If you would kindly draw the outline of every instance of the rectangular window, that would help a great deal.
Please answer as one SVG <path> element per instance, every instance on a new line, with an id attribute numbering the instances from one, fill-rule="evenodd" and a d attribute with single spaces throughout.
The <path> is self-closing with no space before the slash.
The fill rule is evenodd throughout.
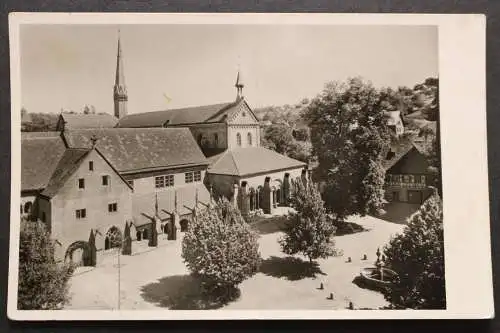
<path id="1" fill-rule="evenodd" d="M 425 184 L 426 182 L 426 176 L 425 175 L 421 175 L 420 180 L 422 184 Z"/>
<path id="2" fill-rule="evenodd" d="M 89 171 L 93 171 L 94 170 L 94 166 L 93 161 L 89 161 Z"/>
<path id="3" fill-rule="evenodd" d="M 117 203 L 110 203 L 112 204 L 108 204 L 108 212 L 116 212 L 117 210 Z"/>
<path id="4" fill-rule="evenodd" d="M 77 209 L 76 212 L 76 218 L 78 219 L 82 219 L 86 217 L 86 209 Z"/>
<path id="5" fill-rule="evenodd" d="M 197 182 L 201 181 L 201 171 L 195 171 L 194 174 L 194 181 Z"/>
<path id="6" fill-rule="evenodd" d="M 414 175 L 410 175 L 409 177 L 410 183 L 415 183 L 415 179 Z"/>
<path id="7" fill-rule="evenodd" d="M 174 175 L 168 175 L 166 176 L 165 177 L 165 186 L 174 186 Z"/>
<path id="8" fill-rule="evenodd" d="M 161 188 L 165 186 L 165 180 L 164 176 L 157 176 L 159 177 L 155 177 L 155 187 L 157 188 Z"/>
<path id="9" fill-rule="evenodd" d="M 192 183 L 193 181 L 193 173 L 191 172 L 187 172 L 189 173 L 185 173 L 185 182 L 188 183 Z"/>
<path id="10" fill-rule="evenodd" d="M 404 175 L 404 183 L 408 183 L 409 181 L 409 176 L 408 175 Z"/>
<path id="11" fill-rule="evenodd" d="M 110 182 L 109 180 L 109 176 L 108 175 L 104 175 L 103 177 L 102 175 L 102 185 L 104 186 L 108 186 Z"/>
<path id="12" fill-rule="evenodd" d="M 129 186 L 133 188 L 134 186 L 134 180 L 127 180 L 127 182 L 129 185 Z"/>
<path id="13" fill-rule="evenodd" d="M 78 179 L 78 186 L 80 189 L 84 189 L 85 187 L 85 180 L 83 178 L 79 178 L 81 179 Z"/>

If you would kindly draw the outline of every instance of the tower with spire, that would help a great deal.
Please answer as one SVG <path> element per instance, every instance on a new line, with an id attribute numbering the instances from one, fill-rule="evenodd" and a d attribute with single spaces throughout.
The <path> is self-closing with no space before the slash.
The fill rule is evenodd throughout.
<path id="1" fill-rule="evenodd" d="M 235 86 L 237 89 L 237 100 L 243 98 L 243 94 L 242 91 L 244 87 L 244 82 L 243 84 L 242 76 L 240 71 L 239 69 L 237 73 L 237 77 L 236 81 Z"/>
<path id="2" fill-rule="evenodd" d="M 115 117 L 119 119 L 127 115 L 127 103 L 128 99 L 127 90 L 126 90 L 124 73 L 123 58 L 121 46 L 120 35 L 118 35 L 117 61 L 116 64 L 116 72 L 114 90 L 114 113 Z"/>

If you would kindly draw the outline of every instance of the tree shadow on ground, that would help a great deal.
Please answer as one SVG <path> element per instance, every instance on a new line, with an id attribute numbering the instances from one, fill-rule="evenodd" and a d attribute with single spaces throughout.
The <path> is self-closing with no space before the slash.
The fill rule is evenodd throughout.
<path id="1" fill-rule="evenodd" d="M 225 296 L 210 294 L 204 292 L 200 279 L 189 275 L 176 275 L 162 278 L 157 282 L 151 283 L 141 287 L 141 295 L 145 301 L 174 310 L 202 310 L 217 309 L 233 301 L 237 300 L 240 296 L 240 290 L 235 287 L 230 290 L 226 290 Z"/>
<path id="2" fill-rule="evenodd" d="M 286 216 L 272 216 L 274 217 L 258 219 L 250 223 L 251 227 L 261 235 L 270 234 L 278 232 L 284 231 L 286 226 Z"/>
<path id="3" fill-rule="evenodd" d="M 285 278 L 292 281 L 300 280 L 306 278 L 315 278 L 317 274 L 326 275 L 320 268 L 318 263 L 314 262 L 305 261 L 299 258 L 290 256 L 286 257 L 280 257 L 272 256 L 267 259 L 262 261 L 260 268 L 260 272 L 266 275 L 279 278 Z"/>

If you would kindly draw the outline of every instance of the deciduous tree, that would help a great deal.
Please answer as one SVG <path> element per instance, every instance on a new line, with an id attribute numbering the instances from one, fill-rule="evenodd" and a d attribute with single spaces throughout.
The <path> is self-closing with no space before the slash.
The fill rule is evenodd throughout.
<path id="1" fill-rule="evenodd" d="M 189 228 L 184 237 L 182 244 L 182 256 L 188 268 L 192 274 L 200 278 L 206 291 L 223 295 L 227 293 L 243 281 L 256 273 L 260 262 L 260 254 L 258 248 L 257 235 L 244 220 L 239 211 L 225 198 L 212 208 L 200 211 L 191 223 Z"/>
<path id="2" fill-rule="evenodd" d="M 56 263 L 54 256 L 54 243 L 45 227 L 45 224 L 39 221 L 29 221 L 22 219 L 21 223 L 19 257 L 18 302 L 18 309 L 27 310 L 33 310 L 60 309 L 68 300 L 68 281 L 73 271 L 73 267 L 66 265 Z"/>
<path id="3" fill-rule="evenodd" d="M 335 228 L 332 222 L 328 220 L 323 200 L 316 186 L 311 182 L 304 183 L 298 180 L 291 202 L 292 206 L 297 211 L 288 215 L 285 230 L 285 236 L 278 240 L 284 253 L 292 255 L 300 253 L 307 257 L 310 262 L 319 258 L 326 258 L 337 253 L 334 246 L 333 236 L 335 232 Z"/>
<path id="4" fill-rule="evenodd" d="M 311 138 L 313 149 L 313 155 L 317 157 L 319 163 L 318 172 L 326 182 L 324 197 L 326 206 L 340 221 L 350 214 L 359 214 L 374 213 L 381 208 L 379 204 L 383 201 L 382 183 L 379 182 L 379 166 L 381 162 L 382 153 L 389 143 L 389 137 L 383 105 L 384 100 L 376 89 L 369 83 L 365 82 L 359 78 L 353 78 L 343 84 L 333 83 L 327 84 L 323 92 L 310 103 L 304 117 L 308 122 L 311 129 Z"/>

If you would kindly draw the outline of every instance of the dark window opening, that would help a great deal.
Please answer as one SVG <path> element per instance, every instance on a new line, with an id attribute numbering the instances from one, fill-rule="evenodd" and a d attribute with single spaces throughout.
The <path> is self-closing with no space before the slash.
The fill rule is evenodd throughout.
<path id="1" fill-rule="evenodd" d="M 79 209 L 77 210 L 76 211 L 76 218 L 78 219 L 82 219 L 86 217 L 86 209 Z"/>
<path id="2" fill-rule="evenodd" d="M 24 213 L 28 214 L 31 213 L 32 206 L 32 202 L 30 201 L 29 201 L 25 203 L 24 208 Z"/>
<path id="3" fill-rule="evenodd" d="M 79 179 L 78 180 L 78 186 L 80 189 L 84 189 L 85 187 L 85 179 L 81 178 Z"/>
<path id="4" fill-rule="evenodd" d="M 108 186 L 109 184 L 109 176 L 107 175 L 103 176 L 102 177 L 102 185 L 104 186 Z"/>
<path id="5" fill-rule="evenodd" d="M 386 160 L 390 160 L 390 159 L 394 158 L 395 154 L 395 152 L 391 151 L 389 151 L 386 156 Z"/>
<path id="6" fill-rule="evenodd" d="M 93 161 L 89 161 L 89 171 L 93 171 L 94 170 L 94 166 Z"/>
<path id="7" fill-rule="evenodd" d="M 110 203 L 112 204 L 108 204 L 108 212 L 116 212 L 117 210 L 117 203 Z"/>

